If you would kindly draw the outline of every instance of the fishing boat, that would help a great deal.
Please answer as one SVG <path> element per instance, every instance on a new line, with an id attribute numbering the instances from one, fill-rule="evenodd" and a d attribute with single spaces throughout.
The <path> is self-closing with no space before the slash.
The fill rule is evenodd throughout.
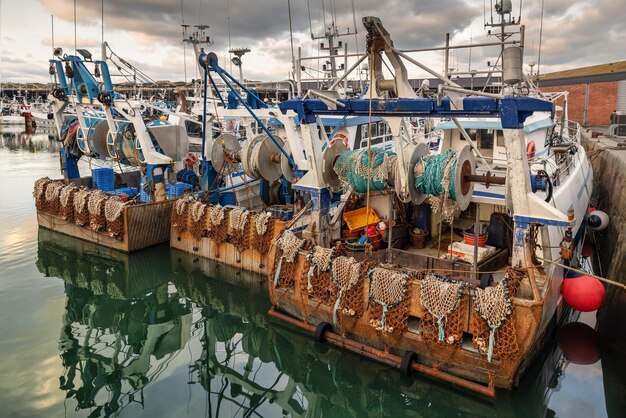
<path id="1" fill-rule="evenodd" d="M 591 168 L 577 136 L 579 128 L 566 122 L 563 111 L 557 124 L 555 103 L 531 90 L 521 70 L 522 44 L 511 39 L 506 29 L 520 23 L 500 9 L 502 90 L 495 94 L 465 89 L 448 78 L 429 68 L 396 47 L 379 19 L 370 16 L 362 19 L 368 34 L 367 56 L 371 82 L 367 95 L 357 99 L 342 99 L 328 92 L 282 102 L 275 118 L 282 123 L 284 137 L 268 131 L 263 137 L 248 139 L 240 150 L 222 135 L 208 141 L 211 154 L 240 165 L 249 176 L 291 178 L 296 201 L 301 203 L 292 221 L 278 223 L 277 211 L 240 206 L 221 206 L 197 199 L 179 200 L 173 214 L 171 247 L 267 274 L 272 307 L 270 315 L 313 334 L 315 338 L 399 368 L 403 373 L 418 372 L 488 396 L 495 396 L 495 388 L 514 388 L 550 336 L 555 324 L 571 311 L 561 294 L 565 268 L 576 265 L 587 224 L 587 210 L 592 184 Z M 370 136 L 363 148 L 351 149 L 338 140 L 331 142 L 319 119 L 330 116 L 336 118 L 366 117 L 369 131 L 379 118 L 389 127 L 394 149 L 374 148 Z M 432 96 L 417 95 L 408 81 L 404 61 L 415 64 L 442 82 Z M 437 121 L 441 137 L 434 152 L 427 146 L 433 142 L 410 123 L 418 118 Z M 199 57 L 205 73 L 223 73 L 214 53 Z M 383 55 L 392 68 L 393 79 L 385 79 Z M 410 237 L 414 248 L 407 248 Z"/>
<path id="2" fill-rule="evenodd" d="M 51 60 L 51 67 L 58 82 L 49 97 L 54 123 L 62 145 L 60 157 L 64 179 L 43 178 L 36 182 L 34 194 L 39 226 L 60 232 L 124 252 L 130 252 L 167 241 L 169 237 L 169 220 L 174 200 L 186 190 L 194 188 L 190 184 L 175 181 L 174 169 L 183 165 L 181 155 L 186 155 L 188 139 L 180 127 L 162 123 L 157 119 L 145 122 L 142 116 L 147 107 L 145 102 L 123 98 L 115 92 L 107 65 L 105 61 L 89 62 L 78 56 L 67 56 L 59 49 L 55 59 Z M 92 170 L 92 176 L 81 176 L 79 165 L 80 158 L 109 165 Z M 68 106 L 75 108 L 75 116 L 66 117 L 65 111 Z M 120 168 L 117 173 L 112 169 L 114 164 Z M 98 76 L 103 79 L 102 87 L 97 80 Z M 94 65 L 91 71 L 86 64 Z"/>

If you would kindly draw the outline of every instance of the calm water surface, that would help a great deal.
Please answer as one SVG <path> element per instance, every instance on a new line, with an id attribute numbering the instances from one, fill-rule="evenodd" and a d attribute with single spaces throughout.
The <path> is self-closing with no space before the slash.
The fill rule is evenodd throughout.
<path id="1" fill-rule="evenodd" d="M 357 417 L 592 417 L 619 416 L 608 412 L 601 362 L 585 367 L 566 362 L 556 344 L 552 344 L 515 392 L 500 392 L 496 401 L 489 401 L 419 377 L 402 380 L 394 370 L 314 342 L 312 338 L 268 319 L 267 311 L 270 306 L 263 283 L 255 277 L 160 246 L 128 256 L 99 248 L 73 238 L 38 229 L 32 196 L 33 182 L 42 176 L 59 177 L 58 144 L 44 132 L 31 135 L 4 129 L 0 146 L 0 345 L 0 415 L 50 417 L 68 416 L 177 417 L 278 417 L 282 416 Z M 581 319 L 593 324 L 593 314 Z"/>

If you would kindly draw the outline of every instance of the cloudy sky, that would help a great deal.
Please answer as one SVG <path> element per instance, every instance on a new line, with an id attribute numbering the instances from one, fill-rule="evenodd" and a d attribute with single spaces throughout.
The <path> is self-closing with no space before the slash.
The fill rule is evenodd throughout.
<path id="1" fill-rule="evenodd" d="M 220 56 L 221 64 L 228 69 L 228 47 L 247 47 L 253 51 L 244 57 L 244 74 L 247 79 L 264 80 L 278 80 L 287 78 L 291 67 L 291 55 L 287 0 L 149 0 L 104 0 L 104 37 L 117 54 L 135 65 L 156 80 L 183 80 L 185 72 L 181 27 L 182 18 L 189 25 L 206 24 L 210 26 L 208 33 L 216 43 L 210 48 Z M 364 52 L 365 35 L 361 22 L 363 16 L 378 16 L 391 34 L 396 46 L 403 49 L 442 45 L 446 31 L 450 32 L 452 45 L 485 39 L 484 10 L 485 3 L 489 20 L 489 0 L 291 0 L 292 21 L 295 48 L 302 47 L 304 57 L 319 55 L 318 42 L 311 41 L 311 29 L 316 36 L 323 32 L 324 24 L 334 19 L 341 32 L 354 31 L 352 8 L 354 2 L 358 35 L 341 38 L 352 51 Z M 622 48 L 626 41 L 626 23 L 621 2 L 613 0 L 545 0 L 541 66 L 542 73 L 626 59 Z M 48 81 L 47 62 L 51 54 L 51 18 L 53 14 L 55 43 L 69 53 L 74 49 L 74 0 L 0 0 L 0 74 L 3 82 L 21 82 Z M 102 0 L 76 0 L 76 28 L 78 48 L 86 48 L 99 58 L 102 33 Z M 538 57 L 541 0 L 522 0 L 522 20 L 526 27 L 525 63 L 536 62 Z M 485 69 L 487 61 L 495 61 L 498 50 L 473 51 L 471 69 Z M 470 66 L 468 52 L 460 51 L 452 55 L 451 67 L 467 70 Z M 441 69 L 442 53 L 414 54 L 417 59 Z M 195 77 L 192 54 L 187 47 L 187 78 Z M 513 0 L 514 16 L 519 15 L 520 1 Z M 314 75 L 319 63 L 312 61 L 310 73 Z M 422 74 L 416 70 L 410 70 L 410 75 L 416 77 Z"/>

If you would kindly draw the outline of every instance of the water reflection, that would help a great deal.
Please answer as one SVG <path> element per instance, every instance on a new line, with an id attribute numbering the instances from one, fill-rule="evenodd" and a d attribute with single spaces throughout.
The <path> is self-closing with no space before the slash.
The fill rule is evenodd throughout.
<path id="1" fill-rule="evenodd" d="M 27 132 L 23 126 L 0 125 L 0 149 L 6 149 L 13 152 L 22 151 L 33 153 L 56 153 L 60 151 L 62 145 L 56 139 L 56 131 L 52 128 L 34 128 Z"/>
<path id="2" fill-rule="evenodd" d="M 159 247 L 127 256 L 45 230 L 39 230 L 38 263 L 40 272 L 64 279 L 66 301 L 59 346 L 64 371 L 59 386 L 86 416 L 122 415 L 122 409 L 132 404 L 148 407 L 147 403 L 159 401 L 153 397 L 144 397 L 144 390 L 158 385 L 173 368 L 184 367 L 189 393 L 188 410 L 213 417 L 232 416 L 301 416 L 382 417 L 411 416 L 447 417 L 451 416 L 550 417 L 556 414 L 548 408 L 551 393 L 559 389 L 563 359 L 555 344 L 550 344 L 516 391 L 499 393 L 497 401 L 488 401 L 420 377 L 401 380 L 398 371 L 317 343 L 310 337 L 269 319 L 267 313 L 270 305 L 262 278 L 164 247 Z M 171 398 L 172 411 L 162 411 L 162 415 L 178 416 L 182 413 L 173 406 L 184 400 Z M 194 355 L 189 360 L 173 359 L 182 352 Z M 161 388 L 161 394 L 167 397 L 174 388 Z"/>
<path id="3" fill-rule="evenodd" d="M 159 247 L 132 257 L 100 248 L 87 243 L 40 228 L 37 266 L 44 275 L 62 278 L 65 283 L 66 302 L 59 340 L 59 346 L 64 372 L 60 379 L 60 389 L 66 392 L 66 397 L 77 400 L 77 409 L 90 409 L 90 416 L 108 416 L 131 403 L 144 403 L 143 388 L 150 382 L 156 380 L 189 339 L 191 327 L 191 303 L 177 296 L 168 283 L 170 268 L 168 247 Z"/>

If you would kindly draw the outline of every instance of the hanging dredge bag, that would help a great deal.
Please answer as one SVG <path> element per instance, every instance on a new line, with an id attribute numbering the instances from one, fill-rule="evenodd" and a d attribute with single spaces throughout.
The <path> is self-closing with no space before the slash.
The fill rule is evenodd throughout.
<path id="1" fill-rule="evenodd" d="M 496 285 L 485 289 L 478 288 L 474 289 L 473 298 L 473 305 L 475 310 L 481 318 L 485 320 L 490 329 L 487 356 L 489 362 L 491 362 L 496 340 L 496 335 L 498 330 L 512 313 L 512 306 L 510 301 L 507 278 L 506 277 Z"/>
<path id="2" fill-rule="evenodd" d="M 442 342 L 446 340 L 445 331 L 445 323 L 446 317 L 458 307 L 462 297 L 466 283 L 457 281 L 430 273 L 422 280 L 421 287 L 420 302 L 429 313 L 437 320 L 438 332 L 438 341 Z"/>
<path id="3" fill-rule="evenodd" d="M 386 333 L 392 333 L 398 328 L 397 324 L 387 325 L 387 314 L 389 310 L 399 305 L 405 299 L 407 294 L 408 274 L 395 271 L 383 268 L 377 267 L 369 271 L 370 282 L 369 297 L 370 301 L 382 306 L 382 314 L 380 320 L 372 319 L 370 323 L 377 330 Z"/>

